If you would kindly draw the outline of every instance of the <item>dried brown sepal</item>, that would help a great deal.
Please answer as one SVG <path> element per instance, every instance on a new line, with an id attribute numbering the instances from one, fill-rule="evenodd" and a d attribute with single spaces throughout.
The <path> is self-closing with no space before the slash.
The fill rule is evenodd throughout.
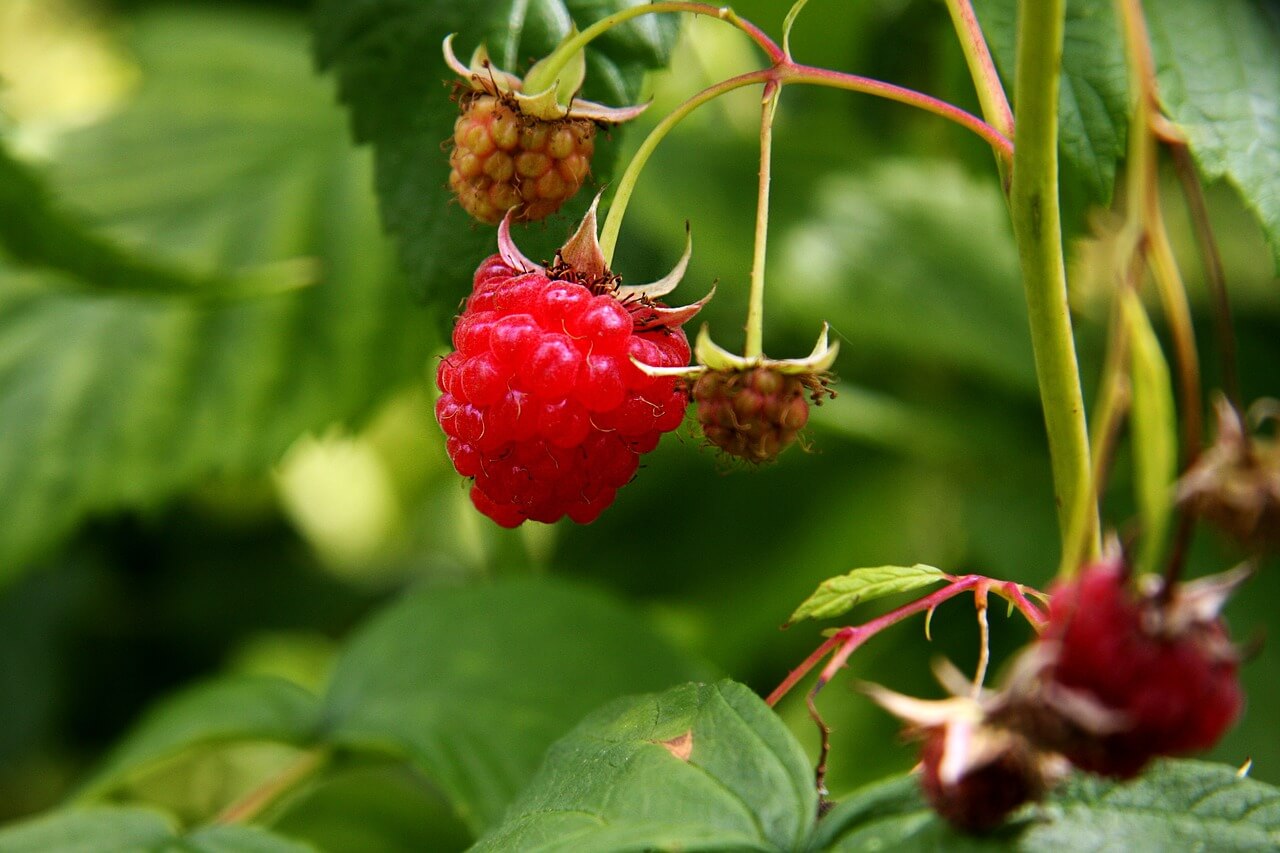
<path id="1" fill-rule="evenodd" d="M 1215 400 L 1217 435 L 1215 442 L 1179 482 L 1177 500 L 1250 551 L 1272 551 L 1280 549 L 1280 441 L 1250 435 L 1240 415 L 1223 396 Z"/>

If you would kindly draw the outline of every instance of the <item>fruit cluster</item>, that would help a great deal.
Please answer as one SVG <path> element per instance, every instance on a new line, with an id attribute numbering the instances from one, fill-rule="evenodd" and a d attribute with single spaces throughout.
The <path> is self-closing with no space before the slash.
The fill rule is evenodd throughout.
<path id="1" fill-rule="evenodd" d="M 1162 581 L 1137 590 L 1127 566 L 1121 559 L 1106 559 L 1083 568 L 1073 580 L 1055 587 L 1044 633 L 1018 658 L 1005 685 L 978 698 L 959 697 L 939 702 L 921 702 L 879 688 L 871 695 L 910 724 L 923 738 L 921 788 L 939 815 L 966 831 L 981 831 L 999 825 L 1015 808 L 1044 794 L 1071 767 L 1123 779 L 1137 775 L 1154 757 L 1182 755 L 1214 746 L 1239 715 L 1244 701 L 1238 678 L 1239 657 L 1218 614 L 1227 597 L 1246 575 L 1236 572 L 1165 588 Z"/>

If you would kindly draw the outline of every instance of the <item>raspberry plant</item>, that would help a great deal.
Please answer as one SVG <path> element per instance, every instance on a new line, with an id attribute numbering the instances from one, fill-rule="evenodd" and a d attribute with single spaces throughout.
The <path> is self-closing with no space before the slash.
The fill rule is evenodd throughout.
<path id="1" fill-rule="evenodd" d="M 885 5 L 661 2 L 317 0 L 308 45 L 297 17 L 215 5 L 88 12 L 76 2 L 21 1 L 0 12 L 0 606 L 0 849 L 447 850 L 1271 849 L 1279 843 L 1274 649 L 1258 640 L 1276 590 L 1275 283 L 1280 17 L 1248 0 L 953 0 Z M 926 640 L 897 626 L 923 615 Z"/>

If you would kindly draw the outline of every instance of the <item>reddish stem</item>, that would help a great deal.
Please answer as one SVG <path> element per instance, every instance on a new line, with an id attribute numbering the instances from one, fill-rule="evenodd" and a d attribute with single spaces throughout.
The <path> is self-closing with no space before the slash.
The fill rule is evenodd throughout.
<path id="1" fill-rule="evenodd" d="M 798 666 L 792 670 L 765 700 L 768 705 L 773 706 L 817 665 L 828 654 L 835 650 L 831 658 L 823 668 L 809 696 L 814 695 L 825 686 L 844 665 L 852 653 L 874 635 L 916 613 L 931 610 L 963 592 L 972 589 L 979 593 L 991 591 L 1011 602 L 1038 632 L 1048 618 L 1040 609 L 1027 598 L 1019 584 L 1008 581 L 997 581 L 984 576 L 972 574 L 958 577 L 947 576 L 951 582 L 943 588 L 902 606 L 861 625 L 844 627 L 837 630 Z"/>

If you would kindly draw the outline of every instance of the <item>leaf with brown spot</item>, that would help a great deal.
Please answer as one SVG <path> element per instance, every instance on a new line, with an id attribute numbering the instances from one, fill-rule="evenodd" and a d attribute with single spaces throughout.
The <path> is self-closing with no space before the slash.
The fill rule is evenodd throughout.
<path id="1" fill-rule="evenodd" d="M 693 733 L 691 729 L 678 736 L 667 740 L 655 741 L 678 759 L 682 761 L 689 761 L 693 747 Z"/>

